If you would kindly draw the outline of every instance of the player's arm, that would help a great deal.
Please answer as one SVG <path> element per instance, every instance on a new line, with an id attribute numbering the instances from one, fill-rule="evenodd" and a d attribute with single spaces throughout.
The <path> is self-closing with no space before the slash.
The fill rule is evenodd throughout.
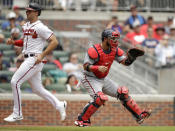
<path id="1" fill-rule="evenodd" d="M 103 73 L 107 71 L 109 69 L 105 66 L 103 66 L 93 65 L 89 63 L 86 63 L 83 65 L 84 69 L 85 70 L 89 72 L 95 72 L 99 71 Z"/>
<path id="2" fill-rule="evenodd" d="M 48 46 L 41 54 L 42 59 L 53 50 L 57 47 L 58 43 L 57 39 L 55 35 L 53 35 L 48 39 L 49 45 Z"/>
<path id="3" fill-rule="evenodd" d="M 85 70 L 89 72 L 96 72 L 97 71 L 99 66 L 90 64 L 91 63 L 86 63 L 83 65 L 84 69 Z"/>
<path id="4" fill-rule="evenodd" d="M 6 43 L 9 45 L 13 45 L 21 47 L 23 47 L 23 39 L 15 40 L 11 39 L 13 38 L 8 38 Z"/>
<path id="5" fill-rule="evenodd" d="M 58 43 L 58 42 L 55 36 L 52 34 L 49 38 L 48 40 L 49 44 L 47 48 L 39 55 L 37 57 L 35 64 L 38 64 L 43 61 L 44 63 L 43 59 L 44 57 L 57 47 Z"/>

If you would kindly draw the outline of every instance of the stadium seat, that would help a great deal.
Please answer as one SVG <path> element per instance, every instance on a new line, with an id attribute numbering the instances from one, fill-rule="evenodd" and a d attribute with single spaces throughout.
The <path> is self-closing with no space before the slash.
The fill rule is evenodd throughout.
<path id="1" fill-rule="evenodd" d="M 21 87 L 21 89 L 23 92 L 32 93 L 32 89 L 29 84 L 28 82 L 24 82 Z"/>
<path id="2" fill-rule="evenodd" d="M 53 90 L 57 92 L 65 92 L 66 90 L 66 86 L 63 84 L 54 84 L 50 85 L 45 87 L 45 88 L 51 91 L 52 90 L 53 92 Z"/>
<path id="3" fill-rule="evenodd" d="M 5 38 L 10 38 L 11 36 L 11 32 L 7 31 L 3 31 L 3 36 L 4 34 Z"/>
<path id="4" fill-rule="evenodd" d="M 45 64 L 43 68 L 42 73 L 47 73 L 48 70 L 53 70 L 57 68 L 56 65 L 52 64 Z"/>
<path id="5" fill-rule="evenodd" d="M 12 59 L 9 57 L 3 57 L 2 60 L 10 62 L 9 61 Z"/>
<path id="6" fill-rule="evenodd" d="M 28 82 L 24 82 L 21 87 L 22 91 L 23 90 L 27 88 L 30 88 L 30 86 Z"/>
<path id="7" fill-rule="evenodd" d="M 9 81 L 10 81 L 14 73 L 15 72 L 11 72 L 6 70 L 2 70 L 1 72 L 0 70 L 0 76 L 6 76 L 8 80 Z"/>
<path id="8" fill-rule="evenodd" d="M 5 70 L 1 70 L 3 71 L 0 71 L 0 75 L 6 75 L 11 77 L 14 73 L 14 72 L 9 71 Z"/>
<path id="9" fill-rule="evenodd" d="M 69 55 L 69 52 L 63 51 L 53 51 L 53 54 L 55 58 L 66 57 L 70 56 Z"/>
<path id="10" fill-rule="evenodd" d="M 62 64 L 66 63 L 67 61 L 68 63 L 69 58 L 67 57 L 60 57 L 59 59 Z"/>
<path id="11" fill-rule="evenodd" d="M 0 25 L 4 22 L 7 20 L 0 20 Z"/>
<path id="12" fill-rule="evenodd" d="M 0 92 L 11 92 L 11 84 L 9 83 L 0 83 Z"/>
<path id="13" fill-rule="evenodd" d="M 12 56 L 15 56 L 15 51 L 13 50 L 7 50 L 3 52 L 4 57 L 5 56 L 10 56 L 8 57 Z"/>
<path id="14" fill-rule="evenodd" d="M 11 45 L 7 45 L 4 43 L 5 44 L 0 44 L 0 50 L 4 51 L 7 50 L 11 50 L 12 48 L 12 46 Z"/>

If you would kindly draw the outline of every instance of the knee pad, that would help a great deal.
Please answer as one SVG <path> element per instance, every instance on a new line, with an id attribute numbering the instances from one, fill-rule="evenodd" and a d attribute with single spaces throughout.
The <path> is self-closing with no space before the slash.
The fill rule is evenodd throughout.
<path id="1" fill-rule="evenodd" d="M 129 100 L 129 91 L 127 87 L 123 86 L 122 86 L 118 88 L 117 91 L 117 98 L 121 100 L 121 101 L 125 101 Z"/>
<path id="2" fill-rule="evenodd" d="M 107 102 L 108 98 L 103 92 L 99 92 L 95 95 L 94 99 L 94 103 L 98 105 L 99 106 L 103 105 L 105 102 L 106 100 Z"/>

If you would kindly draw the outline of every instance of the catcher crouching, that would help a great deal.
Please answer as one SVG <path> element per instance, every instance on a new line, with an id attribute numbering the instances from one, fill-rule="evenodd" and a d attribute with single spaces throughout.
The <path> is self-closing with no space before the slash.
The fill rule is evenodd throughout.
<path id="1" fill-rule="evenodd" d="M 127 87 L 123 86 L 117 86 L 112 80 L 105 76 L 109 75 L 108 74 L 111 66 L 114 60 L 126 66 L 130 65 L 135 61 L 137 57 L 144 55 L 144 51 L 140 49 L 136 48 L 129 49 L 125 55 L 123 50 L 118 47 L 118 41 L 120 37 L 120 33 L 118 31 L 114 31 L 110 29 L 107 29 L 102 32 L 101 39 L 102 37 L 102 43 L 96 44 L 89 48 L 86 54 L 84 62 L 84 70 L 83 74 L 84 74 L 80 81 L 84 88 L 86 88 L 89 94 L 89 95 L 94 99 L 87 104 L 86 104 L 82 112 L 78 115 L 78 119 L 75 121 L 75 125 L 79 126 L 80 127 L 89 126 L 91 125 L 90 118 L 99 108 L 101 106 L 108 100 L 108 96 L 107 95 L 114 97 L 115 97 L 120 100 L 124 107 L 136 118 L 136 123 L 141 124 L 144 120 L 144 119 L 149 117 L 151 114 L 151 110 L 141 110 L 140 108 L 133 99 L 129 95 L 129 91 Z"/>

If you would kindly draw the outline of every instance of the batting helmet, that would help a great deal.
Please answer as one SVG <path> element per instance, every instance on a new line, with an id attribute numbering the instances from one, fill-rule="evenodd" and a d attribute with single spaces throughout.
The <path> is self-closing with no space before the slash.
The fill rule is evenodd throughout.
<path id="1" fill-rule="evenodd" d="M 38 11 L 38 16 L 42 15 L 41 14 L 41 8 L 39 4 L 37 3 L 30 3 L 26 9 L 27 10 L 31 10 Z"/>

